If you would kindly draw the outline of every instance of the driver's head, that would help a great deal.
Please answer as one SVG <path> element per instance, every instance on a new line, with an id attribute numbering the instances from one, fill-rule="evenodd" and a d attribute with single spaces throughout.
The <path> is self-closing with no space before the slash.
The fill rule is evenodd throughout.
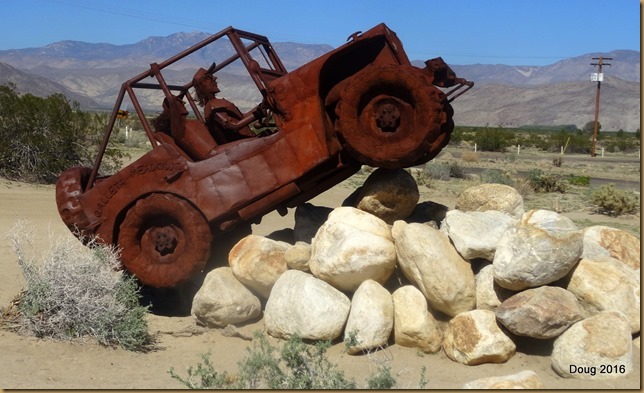
<path id="1" fill-rule="evenodd" d="M 217 85 L 215 76 L 208 74 L 204 68 L 200 68 L 195 74 L 192 81 L 194 88 L 204 93 L 217 93 L 220 91 Z"/>

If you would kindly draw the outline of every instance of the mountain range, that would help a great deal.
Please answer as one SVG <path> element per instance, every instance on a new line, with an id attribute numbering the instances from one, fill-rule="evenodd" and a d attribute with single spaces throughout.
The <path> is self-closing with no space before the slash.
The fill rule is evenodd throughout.
<path id="1" fill-rule="evenodd" d="M 593 120 L 596 83 L 590 82 L 589 74 L 598 70 L 590 64 L 593 57 L 612 57 L 611 67 L 604 67 L 605 80 L 602 84 L 600 118 L 603 130 L 635 131 L 640 125 L 640 51 L 617 50 L 607 53 L 591 53 L 562 60 L 546 66 L 514 66 L 499 64 L 450 65 L 458 75 L 476 83 L 474 88 L 454 101 L 456 125 L 485 125 L 515 127 L 526 125 L 562 125 L 575 124 L 580 128 L 587 122 Z M 150 63 L 163 61 L 209 36 L 205 33 L 177 33 L 166 37 L 150 37 L 134 44 L 120 45 L 88 43 L 77 41 L 60 41 L 43 47 L 6 50 L 0 51 L 0 84 L 14 83 L 18 92 L 43 96 L 62 92 L 68 99 L 78 101 L 84 109 L 111 109 L 122 83 L 148 69 Z M 198 67 L 206 67 L 215 59 L 223 59 L 230 55 L 231 46 L 219 42 L 178 62 L 164 74 L 168 82 L 188 80 Z M 243 108 L 248 108 L 257 103 L 259 96 L 242 67 L 229 67 L 219 77 L 221 86 L 227 97 Z M 292 70 L 333 49 L 330 45 L 316 45 L 277 41 L 273 46 L 287 69 Z M 158 97 L 142 97 L 142 106 L 158 111 Z M 421 61 L 413 61 L 413 65 L 424 66 Z"/>

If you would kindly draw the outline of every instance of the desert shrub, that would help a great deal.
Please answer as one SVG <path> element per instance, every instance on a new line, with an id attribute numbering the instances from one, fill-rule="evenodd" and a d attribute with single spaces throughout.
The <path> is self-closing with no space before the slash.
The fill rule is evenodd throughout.
<path id="1" fill-rule="evenodd" d="M 588 186 L 590 183 L 590 178 L 589 176 L 579 175 L 573 175 L 571 174 L 568 179 L 568 182 L 573 185 L 584 186 Z"/>
<path id="2" fill-rule="evenodd" d="M 62 94 L 55 94 L 43 99 L 29 94 L 19 95 L 12 86 L 0 86 L 0 175 L 9 179 L 45 183 L 55 182 L 60 172 L 72 166 L 90 166 L 103 132 L 103 118 L 80 111 L 78 103 L 70 103 Z M 123 154 L 111 144 L 106 151 L 105 169 L 109 170 L 120 165 Z"/>
<path id="3" fill-rule="evenodd" d="M 532 187 L 534 191 L 538 193 L 542 192 L 546 193 L 555 192 L 565 193 L 566 189 L 566 185 L 559 176 L 552 174 L 548 174 L 538 169 L 530 171 L 528 175 L 528 181 Z"/>
<path id="4" fill-rule="evenodd" d="M 456 178 L 463 179 L 467 177 L 467 175 L 462 167 L 457 163 L 457 162 L 453 161 L 448 163 L 442 163 L 430 162 L 426 164 L 425 168 L 425 172 L 427 176 L 431 179 L 442 180 L 449 180 L 450 177 Z"/>
<path id="5" fill-rule="evenodd" d="M 634 194 L 621 189 L 618 189 L 612 184 L 602 186 L 591 194 L 591 202 L 599 213 L 613 216 L 617 216 L 625 214 L 632 214 L 637 212 L 640 207 L 640 203 Z"/>
<path id="6" fill-rule="evenodd" d="M 513 187 L 524 199 L 530 195 L 534 194 L 534 190 L 528 179 L 518 178 L 514 183 Z"/>
<path id="7" fill-rule="evenodd" d="M 623 137 L 617 137 L 606 143 L 606 150 L 609 152 L 623 152 L 634 151 L 638 149 L 638 144 L 634 140 Z"/>
<path id="8" fill-rule="evenodd" d="M 591 143 L 588 136 L 580 132 L 567 132 L 564 130 L 559 131 L 561 132 L 551 134 L 548 139 L 547 150 L 553 152 L 559 152 L 565 145 L 565 153 L 583 153 L 585 154 L 590 152 Z"/>
<path id="9" fill-rule="evenodd" d="M 266 337 L 260 333 L 255 333 L 252 346 L 247 349 L 246 357 L 238 363 L 239 372 L 236 378 L 230 378 L 227 373 L 217 373 L 209 360 L 209 353 L 202 356 L 204 363 L 198 365 L 196 369 L 192 367 L 188 368 L 188 378 L 183 378 L 170 369 L 169 374 L 188 388 L 204 389 L 213 388 L 229 388 L 252 389 L 260 388 L 279 389 L 356 389 L 356 382 L 346 378 L 343 371 L 337 369 L 336 365 L 331 363 L 326 356 L 326 352 L 332 343 L 328 341 L 321 341 L 313 345 L 307 345 L 297 336 L 292 337 L 285 343 L 280 351 L 269 343 Z"/>
<path id="10" fill-rule="evenodd" d="M 461 154 L 461 159 L 465 162 L 477 162 L 481 159 L 480 158 L 478 153 L 473 151 L 466 151 Z"/>
<path id="11" fill-rule="evenodd" d="M 366 381 L 368 389 L 375 389 L 380 390 L 387 389 L 391 389 L 395 386 L 397 381 L 395 377 L 392 373 L 391 367 L 387 366 L 382 366 L 379 372 L 375 374 L 368 377 Z"/>
<path id="12" fill-rule="evenodd" d="M 481 173 L 480 178 L 482 183 L 487 183 L 502 184 L 510 186 L 514 186 L 514 182 L 508 174 L 498 169 L 486 169 Z"/>
<path id="13" fill-rule="evenodd" d="M 21 332 L 41 337 L 49 337 L 59 339 L 72 339 L 87 336 L 93 337 L 102 345 L 122 347 L 129 350 L 143 350 L 151 343 L 145 318 L 147 307 L 139 306 L 139 288 L 134 278 L 127 276 L 119 269 L 120 265 L 117 250 L 90 240 L 88 248 L 69 236 L 54 242 L 39 264 L 36 260 L 35 253 L 32 248 L 33 230 L 24 222 L 18 222 L 8 236 L 26 281 L 26 287 L 19 298 L 17 319 Z"/>
<path id="14" fill-rule="evenodd" d="M 433 162 L 428 162 L 425 166 L 424 170 L 426 175 L 431 179 L 440 180 L 449 180 L 450 174 L 450 170 L 449 166 L 441 163 Z"/>
<path id="15" fill-rule="evenodd" d="M 500 128 L 485 128 L 485 129 L 477 131 L 474 141 L 480 150 L 485 151 L 493 151 L 504 152 L 511 143 L 512 135 L 508 132 Z"/>
<path id="16" fill-rule="evenodd" d="M 173 367 L 168 371 L 169 375 L 186 387 L 193 389 L 231 388 L 237 389 L 354 389 L 358 387 L 355 380 L 346 378 L 343 371 L 338 369 L 337 365 L 329 361 L 326 354 L 327 350 L 331 345 L 331 341 L 319 341 L 313 344 L 306 344 L 299 336 L 293 336 L 279 349 L 269 343 L 267 338 L 262 332 L 255 332 L 252 345 L 247 348 L 245 358 L 238 362 L 238 372 L 233 376 L 225 372 L 216 371 L 210 360 L 210 353 L 201 356 L 203 361 L 195 367 L 188 367 L 186 379 L 177 374 Z M 397 384 L 396 378 L 390 366 L 380 364 L 376 372 L 365 379 L 366 387 L 370 389 L 391 389 Z M 427 368 L 423 367 L 420 374 L 419 387 L 425 387 L 427 383 L 425 373 Z M 353 333 L 345 343 L 345 347 L 358 344 Z"/>
<path id="17" fill-rule="evenodd" d="M 467 178 L 467 174 L 465 172 L 464 168 L 459 165 L 456 161 L 455 161 L 448 163 L 449 171 L 449 176 L 455 178 L 462 179 Z"/>

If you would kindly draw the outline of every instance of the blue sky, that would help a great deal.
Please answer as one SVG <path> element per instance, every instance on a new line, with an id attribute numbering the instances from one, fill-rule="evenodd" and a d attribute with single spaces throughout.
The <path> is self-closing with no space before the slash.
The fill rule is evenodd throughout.
<path id="1" fill-rule="evenodd" d="M 367 29 L 384 21 L 401 39 L 410 58 L 423 60 L 441 55 L 449 64 L 477 64 L 542 65 L 551 64 L 564 58 L 619 49 L 640 50 L 640 2 L 636 0 L 329 0 L 200 0 L 0 0 L 0 50 L 43 46 L 57 41 L 73 40 L 97 43 L 127 44 L 137 42 L 150 36 L 164 36 L 179 32 L 201 31 L 214 33 L 230 25 L 267 36 L 274 42 L 288 41 L 339 46 L 355 31 Z"/>

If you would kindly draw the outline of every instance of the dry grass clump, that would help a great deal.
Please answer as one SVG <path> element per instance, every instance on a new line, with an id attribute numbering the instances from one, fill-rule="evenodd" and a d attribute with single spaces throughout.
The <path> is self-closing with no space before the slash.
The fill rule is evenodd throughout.
<path id="1" fill-rule="evenodd" d="M 148 308 L 139 304 L 139 288 L 134 278 L 126 276 L 120 268 L 117 250 L 91 240 L 87 247 L 71 237 L 57 239 L 43 257 L 41 261 L 37 261 L 33 243 L 35 229 L 22 220 L 13 227 L 8 236 L 26 281 L 26 286 L 17 301 L 17 330 L 23 334 L 60 339 L 72 339 L 89 336 L 104 345 L 118 345 L 130 350 L 142 350 L 151 343 L 144 317 Z"/>
<path id="2" fill-rule="evenodd" d="M 479 162 L 480 158 L 479 154 L 477 152 L 471 151 L 466 151 L 461 154 L 461 160 L 465 162 Z"/>

